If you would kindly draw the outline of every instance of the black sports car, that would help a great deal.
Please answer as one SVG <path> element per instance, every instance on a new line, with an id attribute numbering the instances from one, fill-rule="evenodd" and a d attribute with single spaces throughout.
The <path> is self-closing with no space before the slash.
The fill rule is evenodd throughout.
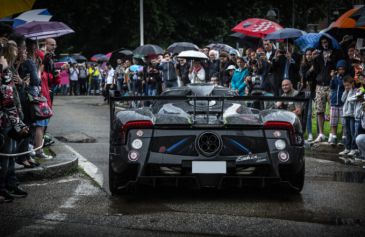
<path id="1" fill-rule="evenodd" d="M 304 160 L 303 133 L 302 125 L 306 122 L 288 110 L 271 109 L 277 100 L 286 103 L 300 103 L 303 108 L 302 118 L 306 117 L 305 104 L 309 101 L 304 98 L 293 98 L 252 96 L 248 97 L 236 96 L 229 89 L 208 84 L 192 84 L 188 86 L 169 89 L 157 97 L 124 97 L 111 93 L 111 119 L 109 173 L 109 186 L 112 194 L 127 193 L 137 184 L 144 184 L 154 186 L 165 185 L 221 188 L 226 187 L 240 187 L 250 184 L 266 185 L 268 183 L 286 183 L 291 191 L 301 192 L 304 182 L 305 164 Z"/>

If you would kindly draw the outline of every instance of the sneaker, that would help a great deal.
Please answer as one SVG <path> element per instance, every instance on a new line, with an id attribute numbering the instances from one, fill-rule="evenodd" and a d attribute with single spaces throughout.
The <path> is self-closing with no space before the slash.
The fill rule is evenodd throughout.
<path id="1" fill-rule="evenodd" d="M 337 141 L 337 137 L 332 135 L 329 140 L 328 143 L 331 145 L 336 145 Z"/>
<path id="2" fill-rule="evenodd" d="M 27 192 L 23 190 L 18 187 L 16 187 L 14 188 L 9 190 L 9 194 L 14 197 L 17 198 L 23 198 L 27 196 L 28 194 Z"/>
<path id="3" fill-rule="evenodd" d="M 41 153 L 36 154 L 36 157 L 41 158 L 39 159 L 49 160 L 53 159 L 53 156 L 49 155 L 47 155 L 43 152 Z"/>
<path id="4" fill-rule="evenodd" d="M 333 135 L 331 134 L 333 133 L 329 133 L 328 142 L 329 144 L 331 140 Z"/>
<path id="5" fill-rule="evenodd" d="M 344 146 L 345 142 L 345 137 L 343 137 L 338 141 L 337 145 L 340 146 Z"/>
<path id="6" fill-rule="evenodd" d="M 343 150 L 344 151 L 337 153 L 341 156 L 347 155 L 347 154 L 351 151 L 347 149 Z"/>
<path id="7" fill-rule="evenodd" d="M 7 203 L 12 202 L 14 199 L 14 197 L 10 195 L 8 191 L 4 190 L 2 191 L 0 191 L 0 196 L 4 198 L 4 202 Z"/>
<path id="8" fill-rule="evenodd" d="M 36 153 L 33 149 L 35 147 L 31 144 L 29 144 L 28 148 L 31 152 L 28 154 L 32 157 L 35 157 Z"/>
<path id="9" fill-rule="evenodd" d="M 347 155 L 347 156 L 351 156 L 352 157 L 356 155 L 358 154 L 356 153 L 358 153 L 356 149 L 354 149 L 350 150 L 350 151 Z"/>
<path id="10" fill-rule="evenodd" d="M 314 141 L 314 143 L 323 142 L 325 141 L 325 137 L 324 134 L 319 134 L 318 136 Z"/>
<path id="11" fill-rule="evenodd" d="M 310 142 L 314 141 L 313 140 L 313 136 L 314 135 L 310 134 L 309 133 L 307 141 Z"/>

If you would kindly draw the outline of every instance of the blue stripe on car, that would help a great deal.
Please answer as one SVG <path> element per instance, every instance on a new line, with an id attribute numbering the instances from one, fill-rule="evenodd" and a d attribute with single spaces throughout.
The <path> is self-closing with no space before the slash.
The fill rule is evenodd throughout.
<path id="1" fill-rule="evenodd" d="M 242 151 L 246 152 L 247 154 L 251 153 L 251 151 L 243 145 L 236 141 L 232 139 L 229 139 L 229 142 L 238 148 Z"/>
<path id="2" fill-rule="evenodd" d="M 167 153 L 171 153 L 172 152 L 178 147 L 184 144 L 189 138 L 185 138 L 183 139 L 167 148 L 166 151 Z"/>

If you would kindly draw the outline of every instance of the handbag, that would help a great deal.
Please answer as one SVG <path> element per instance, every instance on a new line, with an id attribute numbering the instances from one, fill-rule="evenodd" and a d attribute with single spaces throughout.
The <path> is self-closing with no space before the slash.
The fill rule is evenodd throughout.
<path id="1" fill-rule="evenodd" d="M 30 108 L 31 120 L 33 121 L 49 119 L 53 115 L 53 111 L 52 110 L 48 104 L 47 99 L 43 96 L 36 96 L 36 97 L 29 94 L 28 95 L 28 96 L 30 104 Z"/>

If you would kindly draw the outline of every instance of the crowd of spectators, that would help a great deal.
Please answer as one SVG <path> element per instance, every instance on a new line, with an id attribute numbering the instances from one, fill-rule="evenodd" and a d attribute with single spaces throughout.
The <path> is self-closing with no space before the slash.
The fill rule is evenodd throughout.
<path id="1" fill-rule="evenodd" d="M 0 24 L 0 73 L 1 77 L 0 86 L 0 184 L 0 202 L 9 202 L 13 201 L 14 197 L 27 197 L 27 192 L 19 188 L 15 173 L 15 163 L 20 164 L 27 168 L 32 168 L 39 165 L 38 161 L 51 159 L 54 158 L 43 151 L 44 143 L 44 134 L 49 122 L 49 119 L 52 113 L 45 115 L 43 120 L 40 116 L 35 117 L 35 108 L 41 108 L 38 114 L 45 112 L 41 110 L 47 108 L 47 112 L 51 112 L 52 102 L 52 92 L 51 88 L 59 84 L 58 77 L 53 67 L 53 57 L 56 46 L 56 41 L 51 38 L 45 40 L 43 50 L 40 49 L 36 41 L 30 40 L 21 35 L 14 33 L 12 28 L 5 24 Z"/>

